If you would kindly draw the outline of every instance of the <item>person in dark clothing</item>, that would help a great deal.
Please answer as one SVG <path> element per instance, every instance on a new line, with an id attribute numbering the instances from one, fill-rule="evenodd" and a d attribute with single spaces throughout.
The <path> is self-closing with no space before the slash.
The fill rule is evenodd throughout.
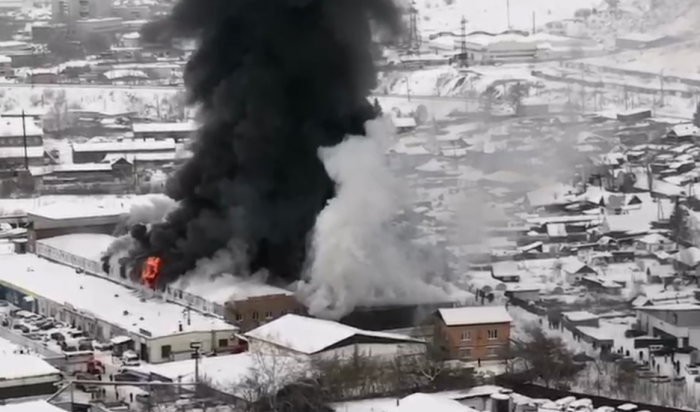
<path id="1" fill-rule="evenodd" d="M 131 393 L 129 394 L 130 402 L 133 403 L 134 401 L 134 397 L 133 393 Z"/>

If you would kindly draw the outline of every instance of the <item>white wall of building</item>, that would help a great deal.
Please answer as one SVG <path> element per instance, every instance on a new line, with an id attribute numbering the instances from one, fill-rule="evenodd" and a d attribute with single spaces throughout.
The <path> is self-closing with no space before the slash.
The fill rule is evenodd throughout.
<path id="1" fill-rule="evenodd" d="M 390 358 L 399 355 L 417 354 L 425 350 L 425 345 L 418 343 L 413 344 L 409 343 L 394 343 L 352 344 L 342 347 L 324 351 L 309 355 L 304 355 L 279 346 L 255 339 L 249 339 L 249 351 L 265 354 L 270 354 L 285 353 L 291 356 L 308 356 L 311 358 L 323 360 L 334 359 L 350 359 L 357 353 L 364 357 L 386 357 Z"/>
<path id="2" fill-rule="evenodd" d="M 207 352 L 221 350 L 226 350 L 230 345 L 233 340 L 235 331 L 234 327 L 229 331 L 209 331 L 185 333 L 172 335 L 165 337 L 149 339 L 147 343 L 149 350 L 149 359 L 151 363 L 161 363 L 173 360 L 182 360 L 191 358 L 192 350 L 190 344 L 194 341 L 201 342 L 201 352 Z M 172 355 L 169 359 L 162 356 L 162 347 L 169 344 Z M 226 340 L 227 346 L 218 345 L 220 340 Z"/>

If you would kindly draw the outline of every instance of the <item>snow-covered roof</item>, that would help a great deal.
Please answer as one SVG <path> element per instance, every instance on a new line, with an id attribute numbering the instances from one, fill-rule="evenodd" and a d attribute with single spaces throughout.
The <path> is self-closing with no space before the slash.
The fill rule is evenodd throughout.
<path id="1" fill-rule="evenodd" d="M 242 278 L 226 274 L 222 275 L 218 275 L 206 281 L 191 281 L 186 276 L 171 286 L 181 289 L 184 292 L 192 294 L 200 297 L 211 302 L 223 304 L 229 301 L 241 300 L 250 298 L 273 295 L 293 295 L 293 293 L 285 289 L 266 284 L 259 280 L 251 278 Z"/>
<path id="2" fill-rule="evenodd" d="M 413 128 L 417 126 L 416 120 L 412 117 L 393 117 L 392 120 L 394 127 L 399 128 Z"/>
<path id="3" fill-rule="evenodd" d="M 307 317 L 293 314 L 288 314 L 259 327 L 245 334 L 248 338 L 262 341 L 300 353 L 309 355 L 320 352 L 329 347 L 355 336 L 371 337 L 393 341 L 395 343 L 403 343 L 408 342 L 421 343 L 422 341 L 403 335 L 382 332 L 366 331 L 332 321 Z"/>
<path id="4" fill-rule="evenodd" d="M 429 411 L 452 412 L 477 412 L 477 410 L 468 406 L 464 405 L 458 401 L 446 398 L 438 395 L 421 393 L 415 393 L 402 399 L 392 408 L 385 412 L 422 412 Z"/>
<path id="5" fill-rule="evenodd" d="M 58 202 L 45 206 L 36 208 L 28 214 L 46 219 L 57 220 L 70 219 L 91 218 L 119 216 L 128 212 L 128 205 L 119 206 L 115 205 L 104 206 L 90 203 L 82 204 L 77 208 L 75 204 L 69 203 Z"/>
<path id="6" fill-rule="evenodd" d="M 141 36 L 139 32 L 128 32 L 130 33 L 126 33 L 120 37 L 124 40 L 137 40 L 141 38 Z"/>
<path id="7" fill-rule="evenodd" d="M 585 267 L 586 264 L 576 259 L 568 259 L 566 260 L 562 260 L 562 270 L 567 273 L 571 274 L 575 274 Z"/>
<path id="8" fill-rule="evenodd" d="M 194 311 L 190 312 L 190 325 L 181 306 L 156 299 L 147 299 L 142 301 L 140 296 L 128 288 L 101 278 L 77 273 L 74 269 L 42 259 L 35 255 L 28 254 L 22 255 L 5 253 L 0 258 L 4 267 L 0 274 L 0 282 L 6 285 L 16 287 L 55 302 L 68 302 L 76 309 L 124 329 L 143 336 L 149 334 L 154 338 L 189 332 L 220 331 L 234 331 L 235 327 L 217 318 L 206 316 Z M 180 323 L 183 327 L 183 332 L 177 331 Z"/>
<path id="9" fill-rule="evenodd" d="M 29 167 L 34 176 L 41 176 L 53 173 L 88 172 L 105 172 L 112 171 L 112 165 L 108 163 L 81 163 L 77 164 L 61 164 L 38 167 Z"/>
<path id="10" fill-rule="evenodd" d="M 637 240 L 638 242 L 648 244 L 654 245 L 659 244 L 665 244 L 671 242 L 669 239 L 661 234 L 657 233 L 651 233 Z"/>
<path id="11" fill-rule="evenodd" d="M 528 178 L 518 173 L 509 171 L 501 170 L 503 171 L 497 171 L 481 178 L 488 181 L 501 183 L 512 184 L 522 182 Z"/>
<path id="12" fill-rule="evenodd" d="M 35 401 L 31 401 L 16 403 L 12 403 L 4 405 L 0 405 L 0 412 L 65 412 L 65 410 L 47 402 L 43 400 L 37 400 Z"/>
<path id="13" fill-rule="evenodd" d="M 598 316 L 592 313 L 585 311 L 573 311 L 571 312 L 566 312 L 562 313 L 562 317 L 563 316 L 570 321 L 575 322 L 585 321 L 590 320 L 594 320 L 599 318 Z"/>
<path id="14" fill-rule="evenodd" d="M 133 78 L 148 79 L 148 75 L 144 72 L 140 70 L 131 70 L 122 69 L 118 70 L 114 70 L 108 71 L 103 74 L 107 79 L 111 80 L 115 80 L 127 78 Z"/>
<path id="15" fill-rule="evenodd" d="M 90 143 L 73 144 L 71 149 L 75 152 L 98 152 L 115 153 L 160 151 L 176 150 L 176 142 L 172 139 L 166 139 L 162 140 L 125 140 L 121 142 L 112 142 Z"/>
<path id="16" fill-rule="evenodd" d="M 513 319 L 504 306 L 473 306 L 475 307 L 443 308 L 438 310 L 439 314 L 447 326 L 475 325 L 484 324 L 511 323 Z"/>
<path id="17" fill-rule="evenodd" d="M 198 126 L 195 122 L 173 122 L 169 123 L 136 123 L 132 125 L 133 133 L 156 133 L 179 132 L 192 132 L 197 130 Z"/>
<path id="18" fill-rule="evenodd" d="M 526 194 L 528 202 L 531 207 L 538 207 L 561 203 L 565 203 L 571 200 L 566 197 L 573 192 L 573 186 L 562 184 L 555 184 L 548 186 L 539 188 Z"/>
<path id="19" fill-rule="evenodd" d="M 700 304 L 690 303 L 671 303 L 673 304 L 656 305 L 640 307 L 638 309 L 642 310 L 655 311 L 695 311 L 700 310 Z"/>
<path id="20" fill-rule="evenodd" d="M 25 151 L 24 147 L 0 147 L 0 158 L 5 159 L 23 158 L 25 155 Z M 26 154 L 28 158 L 42 158 L 44 155 L 44 150 L 43 146 L 28 146 L 26 150 Z"/>
<path id="21" fill-rule="evenodd" d="M 66 252 L 75 256 L 93 260 L 99 260 L 102 255 L 113 242 L 117 238 L 104 234 L 70 234 L 66 235 L 51 237 L 37 240 L 37 243 L 46 245 L 55 249 Z"/>
<path id="22" fill-rule="evenodd" d="M 133 153 L 126 154 L 114 153 L 108 153 L 102 161 L 111 165 L 113 163 L 119 160 L 123 159 L 131 164 L 139 162 L 170 162 L 182 159 L 187 159 L 192 156 L 192 152 L 186 151 L 177 152 Z"/>
<path id="23" fill-rule="evenodd" d="M 31 355 L 13 354 L 0 354 L 0 380 L 4 379 L 9 380 L 59 374 L 60 372 L 40 357 Z"/>
<path id="24" fill-rule="evenodd" d="M 700 128 L 691 123 L 685 123 L 683 124 L 679 124 L 672 127 L 671 132 L 675 134 L 676 136 L 681 137 L 685 137 L 700 136 Z"/>
<path id="25" fill-rule="evenodd" d="M 9 57 L 4 55 L 0 55 L 0 63 L 11 63 L 12 61 L 13 60 Z"/>
<path id="26" fill-rule="evenodd" d="M 241 397 L 245 396 L 247 401 L 252 394 L 239 384 L 254 373 L 264 373 L 272 367 L 275 371 L 274 381 L 266 382 L 267 384 L 276 386 L 280 389 L 309 371 L 308 363 L 298 357 L 291 357 L 273 356 L 259 353 L 245 352 L 239 354 L 209 357 L 202 357 L 199 361 L 199 375 L 207 380 L 212 386 L 221 392 Z M 138 367 L 128 368 L 148 374 L 153 374 L 184 383 L 191 383 L 195 381 L 195 360 L 185 360 L 154 365 L 150 364 L 143 364 Z"/>

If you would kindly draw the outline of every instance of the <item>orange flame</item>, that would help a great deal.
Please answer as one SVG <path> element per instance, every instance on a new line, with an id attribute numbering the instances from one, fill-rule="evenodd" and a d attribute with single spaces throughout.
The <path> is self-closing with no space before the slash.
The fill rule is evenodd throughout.
<path id="1" fill-rule="evenodd" d="M 161 259 L 157 257 L 152 257 L 147 258 L 143 266 L 141 274 L 141 283 L 146 286 L 152 289 L 155 289 L 156 280 L 160 271 Z"/>

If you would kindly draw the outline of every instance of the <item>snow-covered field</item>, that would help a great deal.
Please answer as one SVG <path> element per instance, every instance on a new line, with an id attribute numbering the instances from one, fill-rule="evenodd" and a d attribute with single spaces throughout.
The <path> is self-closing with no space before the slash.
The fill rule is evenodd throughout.
<path id="1" fill-rule="evenodd" d="M 509 29 L 531 30 L 534 16 L 536 24 L 544 24 L 553 21 L 572 18 L 577 9 L 601 7 L 600 0 L 504 0 L 416 0 L 416 7 L 420 14 L 419 29 L 426 34 L 444 31 L 451 31 L 458 32 L 460 28 L 460 22 L 463 17 L 467 20 L 466 27 L 467 31 L 474 31 L 481 30 L 495 32 L 503 31 Z"/>

